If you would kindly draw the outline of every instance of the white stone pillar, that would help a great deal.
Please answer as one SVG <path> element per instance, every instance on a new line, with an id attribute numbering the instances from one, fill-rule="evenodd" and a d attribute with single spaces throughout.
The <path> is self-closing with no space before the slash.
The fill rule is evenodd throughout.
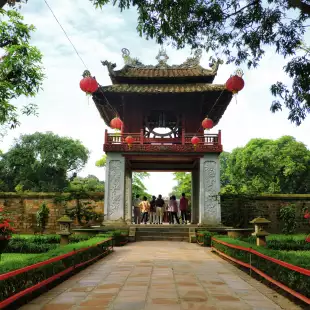
<path id="1" fill-rule="evenodd" d="M 192 189 L 191 206 L 192 204 L 191 211 L 191 222 L 192 224 L 196 224 L 198 223 L 199 215 L 199 171 L 197 170 L 193 170 L 191 174 L 192 176 L 191 181 L 192 179 Z"/>
<path id="2" fill-rule="evenodd" d="M 199 206 L 199 224 L 204 225 L 208 225 L 213 226 L 220 225 L 221 221 L 221 215 L 220 198 L 219 194 L 220 190 L 220 171 L 219 154 L 213 153 L 209 153 L 204 155 L 204 157 L 200 159 L 200 183 Z"/>
<path id="3" fill-rule="evenodd" d="M 115 222 L 115 224 L 119 224 L 124 223 L 125 217 L 125 158 L 119 153 L 107 153 L 106 171 L 105 188 L 105 205 L 104 205 L 106 214 L 104 223 Z"/>
<path id="4" fill-rule="evenodd" d="M 127 166 L 125 177 L 125 220 L 128 225 L 132 224 L 132 172 L 130 168 L 128 167 Z"/>

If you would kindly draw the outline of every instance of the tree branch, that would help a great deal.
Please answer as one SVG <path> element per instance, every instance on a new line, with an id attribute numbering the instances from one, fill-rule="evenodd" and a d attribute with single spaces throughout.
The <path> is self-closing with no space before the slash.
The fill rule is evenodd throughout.
<path id="1" fill-rule="evenodd" d="M 254 0 L 254 1 L 245 6 L 238 10 L 233 13 L 227 15 L 226 18 L 232 17 L 232 16 L 236 15 L 245 9 L 251 6 L 255 5 L 259 3 L 259 0 Z"/>
<path id="2" fill-rule="evenodd" d="M 300 0 L 288 0 L 288 2 L 289 8 L 293 8 L 296 9 L 296 8 L 300 9 L 302 13 L 304 13 L 308 15 L 310 15 L 310 5 L 305 3 Z"/>

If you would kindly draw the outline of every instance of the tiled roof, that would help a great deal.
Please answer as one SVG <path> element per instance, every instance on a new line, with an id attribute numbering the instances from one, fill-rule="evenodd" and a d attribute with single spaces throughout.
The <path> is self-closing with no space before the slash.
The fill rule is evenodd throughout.
<path id="1" fill-rule="evenodd" d="M 216 91 L 222 91 L 226 89 L 224 84 L 159 84 L 155 85 L 131 84 L 116 84 L 114 85 L 101 87 L 103 93 L 107 92 L 126 93 L 186 93 L 195 92 Z"/>
<path id="2" fill-rule="evenodd" d="M 168 77 L 185 77 L 208 76 L 215 76 L 216 72 L 202 68 L 201 65 L 193 68 L 169 68 L 165 69 L 153 68 L 137 68 L 125 67 L 124 69 L 112 72 L 114 76 L 135 77 L 149 78 Z"/>

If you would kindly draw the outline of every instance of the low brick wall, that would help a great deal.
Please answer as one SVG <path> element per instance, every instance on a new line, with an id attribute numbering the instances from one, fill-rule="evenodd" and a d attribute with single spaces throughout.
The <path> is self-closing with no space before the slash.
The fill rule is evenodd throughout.
<path id="1" fill-rule="evenodd" d="M 27 193 L 23 194 L 15 193 L 0 193 L 0 206 L 10 213 L 11 220 L 13 219 L 16 230 L 20 233 L 34 233 L 33 229 L 36 225 L 36 213 L 43 202 L 46 204 L 50 210 L 50 214 L 46 232 L 55 233 L 58 228 L 57 220 L 65 213 L 65 207 L 63 203 L 56 203 L 55 198 L 66 194 L 54 193 Z M 91 193 L 91 199 L 85 199 L 80 201 L 91 202 L 94 210 L 103 212 L 104 208 L 104 201 L 103 203 L 104 193 Z M 69 201 L 67 204 L 68 208 L 74 205 L 76 201 Z"/>
<path id="2" fill-rule="evenodd" d="M 283 224 L 279 216 L 281 207 L 292 204 L 296 205 L 296 217 L 298 224 L 297 232 L 304 232 L 309 233 L 310 228 L 309 221 L 303 218 L 303 211 L 306 207 L 310 210 L 310 194 L 275 194 L 273 195 L 247 196 L 235 195 L 221 195 L 222 221 L 224 225 L 244 228 L 253 227 L 249 222 L 256 217 L 261 216 L 270 220 L 271 222 L 269 226 L 269 232 L 276 233 L 280 233 L 282 229 Z"/>
<path id="3" fill-rule="evenodd" d="M 281 232 L 283 224 L 279 218 L 280 208 L 285 205 L 292 204 L 296 205 L 296 212 L 298 224 L 297 232 L 309 232 L 310 229 L 309 222 L 303 218 L 302 210 L 307 207 L 310 211 L 310 195 L 271 195 L 251 196 L 229 195 L 221 195 L 222 217 L 222 221 L 224 225 L 245 228 L 252 227 L 249 221 L 258 216 L 263 216 L 271 221 L 269 231 L 274 233 Z M 60 203 L 55 203 L 55 198 L 59 196 L 59 193 L 27 193 L 23 194 L 13 193 L 0 193 L 0 206 L 9 211 L 14 222 L 18 232 L 25 233 L 33 233 L 33 227 L 36 223 L 35 215 L 42 203 L 45 202 L 50 210 L 50 214 L 47 231 L 53 233 L 58 229 L 57 221 L 64 213 L 64 205 Z M 103 212 L 104 208 L 104 193 L 90 193 L 91 199 L 86 199 L 83 201 L 90 201 L 94 207 L 94 210 Z M 76 201 L 70 201 L 67 206 L 73 206 Z"/>

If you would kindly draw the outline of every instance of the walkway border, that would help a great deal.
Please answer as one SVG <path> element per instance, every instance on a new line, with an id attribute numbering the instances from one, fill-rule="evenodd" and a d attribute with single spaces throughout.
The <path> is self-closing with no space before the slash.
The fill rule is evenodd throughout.
<path id="1" fill-rule="evenodd" d="M 213 246 L 213 242 L 212 241 L 211 250 L 216 252 L 220 255 L 234 262 L 235 263 L 247 268 L 253 271 L 275 285 L 289 293 L 295 297 L 299 299 L 308 304 L 310 304 L 310 298 L 307 297 L 299 293 L 278 281 L 274 279 L 254 266 L 250 263 L 246 263 L 230 256 L 222 252 Z M 250 248 L 240 246 L 227 243 L 216 238 L 212 237 L 212 240 L 225 246 L 247 252 L 261 257 L 262 258 L 270 261 L 281 266 L 299 273 L 310 277 L 310 270 L 296 266 L 274 258 L 263 254 Z M 250 260 L 251 263 L 251 257 Z"/>
<path id="2" fill-rule="evenodd" d="M 76 270 L 101 258 L 112 251 L 113 251 L 113 238 L 110 238 L 91 246 L 67 253 L 63 255 L 57 256 L 51 259 L 41 262 L 19 269 L 0 275 L 0 281 L 6 280 L 15 276 L 26 272 L 30 270 L 36 269 L 54 262 L 60 261 L 65 258 L 71 257 L 75 255 L 79 252 L 83 252 L 90 249 L 94 247 L 101 246 L 109 242 L 108 247 L 100 254 L 86 261 L 70 267 L 30 287 L 11 296 L 4 300 L 0 302 L 0 310 L 8 306 L 14 302 L 31 293 L 36 291 L 45 286 L 60 279 L 62 277 Z"/>

